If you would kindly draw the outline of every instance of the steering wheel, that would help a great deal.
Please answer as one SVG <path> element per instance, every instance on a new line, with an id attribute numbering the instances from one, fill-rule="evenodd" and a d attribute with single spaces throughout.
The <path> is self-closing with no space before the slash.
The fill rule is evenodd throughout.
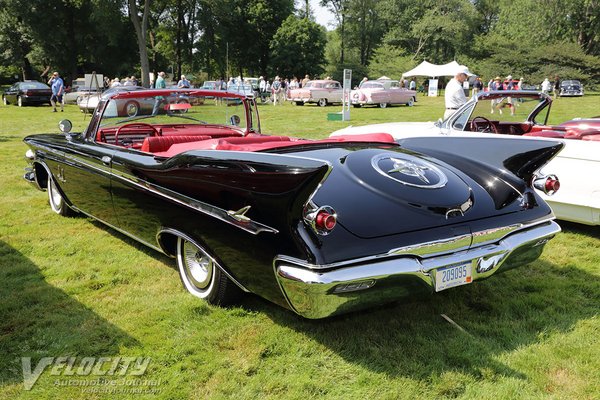
<path id="1" fill-rule="evenodd" d="M 498 132 L 497 128 L 490 120 L 486 118 L 481 116 L 477 116 L 471 120 L 470 127 L 471 131 L 478 132 L 492 132 L 497 134 Z"/>
<path id="2" fill-rule="evenodd" d="M 126 128 L 139 127 L 145 127 L 149 128 L 153 131 L 152 132 L 150 136 L 160 136 L 158 129 L 156 129 L 153 125 L 146 123 L 138 122 L 134 122 L 136 123 L 131 123 L 125 124 L 119 127 L 115 133 L 115 145 L 118 145 L 118 137 L 120 132 Z"/>

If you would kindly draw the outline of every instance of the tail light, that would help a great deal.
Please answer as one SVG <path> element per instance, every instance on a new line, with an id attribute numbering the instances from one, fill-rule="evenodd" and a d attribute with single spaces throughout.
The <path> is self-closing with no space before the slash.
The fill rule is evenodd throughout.
<path id="1" fill-rule="evenodd" d="M 533 186 L 547 195 L 552 195 L 558 191 L 560 187 L 560 181 L 556 175 L 548 175 L 548 176 L 536 178 L 533 182 Z"/>
<path id="2" fill-rule="evenodd" d="M 324 206 L 317 208 L 310 208 L 306 210 L 304 218 L 306 222 L 310 225 L 317 234 L 322 235 L 326 235 L 330 233 L 335 227 L 337 223 L 337 215 L 335 211 L 332 207 L 328 206 Z"/>
<path id="3" fill-rule="evenodd" d="M 328 212 L 324 210 L 322 210 L 317 213 L 315 220 L 315 224 L 318 229 L 327 231 L 331 231 L 335 227 L 336 223 L 336 215 Z"/>

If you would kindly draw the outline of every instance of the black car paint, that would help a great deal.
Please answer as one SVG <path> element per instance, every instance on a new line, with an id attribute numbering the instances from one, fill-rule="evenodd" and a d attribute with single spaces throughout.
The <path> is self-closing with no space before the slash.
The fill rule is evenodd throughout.
<path id="1" fill-rule="evenodd" d="M 246 289 L 284 307 L 290 308 L 274 276 L 274 260 L 282 256 L 303 260 L 310 264 L 326 265 L 386 253 L 392 249 L 480 232 L 498 227 L 542 220 L 552 215 L 551 211 L 528 184 L 534 171 L 560 150 L 561 143 L 537 140 L 529 141 L 522 153 L 492 145 L 488 139 L 470 139 L 468 156 L 459 155 L 450 144 L 463 148 L 464 144 L 446 138 L 410 139 L 398 146 L 391 144 L 321 144 L 260 152 L 191 151 L 166 159 L 136 150 L 96 143 L 94 132 L 100 114 L 96 112 L 86 133 L 81 135 L 34 135 L 24 139 L 38 156 L 36 162 L 44 165 L 54 177 L 61 176 L 57 184 L 70 206 L 123 232 L 145 244 L 172 256 L 175 252 L 171 232 L 183 233 L 213 251 L 222 267 Z M 463 186 L 449 187 L 446 199 L 399 200 L 407 190 L 391 180 L 381 180 L 379 189 L 368 188 L 370 179 L 376 178 L 371 170 L 358 181 L 346 164 L 351 158 L 363 163 L 376 153 L 409 153 L 435 163 L 455 175 Z M 332 205 L 339 213 L 339 226 L 327 236 L 318 236 L 302 219 L 303 208 L 313 193 L 312 201 L 319 205 Z M 472 191 L 473 207 L 463 215 L 449 217 L 437 207 L 449 198 L 464 198 L 464 187 Z M 226 211 L 239 209 L 251 205 L 247 216 L 263 225 L 263 229 L 250 228 L 228 219 Z M 491 176 L 502 176 L 496 189 L 485 188 L 485 180 Z M 381 201 L 378 192 L 396 193 L 395 200 Z M 525 204 L 523 198 L 534 199 Z"/>
<path id="2" fill-rule="evenodd" d="M 17 82 L 7 89 L 5 91 L 3 95 L 4 101 L 9 104 L 17 104 L 19 99 L 20 98 L 23 105 L 31 105 L 50 104 L 50 99 L 52 92 L 50 87 L 40 82 L 34 82 L 41 87 L 46 86 L 44 88 L 27 89 L 23 87 L 29 82 Z"/>

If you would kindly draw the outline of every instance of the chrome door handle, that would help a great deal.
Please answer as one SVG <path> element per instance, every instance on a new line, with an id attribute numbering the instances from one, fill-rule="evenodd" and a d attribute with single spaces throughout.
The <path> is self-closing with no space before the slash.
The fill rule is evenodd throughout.
<path id="1" fill-rule="evenodd" d="M 103 156 L 101 159 L 104 164 L 106 165 L 110 165 L 110 164 L 112 160 L 113 159 L 109 156 Z"/>

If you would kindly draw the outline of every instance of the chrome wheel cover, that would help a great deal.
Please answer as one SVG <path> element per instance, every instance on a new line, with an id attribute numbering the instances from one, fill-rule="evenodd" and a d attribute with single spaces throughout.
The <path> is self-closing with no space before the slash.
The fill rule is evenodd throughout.
<path id="1" fill-rule="evenodd" d="M 187 240 L 180 238 L 178 245 L 178 262 L 182 280 L 188 291 L 194 295 L 201 298 L 205 298 L 211 295 L 215 272 L 216 263 L 202 248 Z"/>
<path id="2" fill-rule="evenodd" d="M 49 200 L 52 210 L 57 213 L 61 213 L 60 212 L 63 206 L 63 200 L 61 195 L 56 186 L 51 178 L 48 178 L 48 186 Z"/>
<path id="3" fill-rule="evenodd" d="M 126 104 L 126 114 L 130 117 L 136 116 L 138 112 L 138 106 L 136 103 L 132 102 Z"/>

